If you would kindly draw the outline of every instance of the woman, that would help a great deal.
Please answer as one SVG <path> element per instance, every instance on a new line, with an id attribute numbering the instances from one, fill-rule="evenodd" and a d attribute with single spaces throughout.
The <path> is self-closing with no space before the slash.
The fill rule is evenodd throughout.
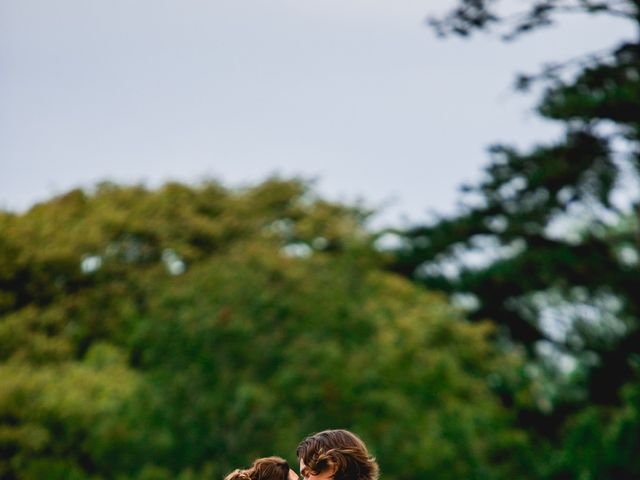
<path id="1" fill-rule="evenodd" d="M 260 458 L 254 461 L 252 467 L 243 470 L 237 469 L 226 476 L 224 480 L 298 480 L 298 476 L 289 466 L 285 459 L 275 456 Z"/>

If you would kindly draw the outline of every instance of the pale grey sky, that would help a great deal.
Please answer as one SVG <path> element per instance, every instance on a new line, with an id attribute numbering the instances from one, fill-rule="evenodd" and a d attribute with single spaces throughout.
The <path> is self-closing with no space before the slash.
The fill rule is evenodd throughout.
<path id="1" fill-rule="evenodd" d="M 632 27 L 615 20 L 567 20 L 560 26 L 507 45 L 488 38 L 438 40 L 424 22 L 428 14 L 454 4 L 451 0 L 26 0 L 0 0 L 0 208 L 20 209 L 76 186 L 88 186 L 105 179 L 128 183 L 142 181 L 153 187 L 168 179 L 188 181 L 214 177 L 232 186 L 258 181 L 271 174 L 316 178 L 319 192 L 332 198 L 349 201 L 362 197 L 370 206 L 384 206 L 382 220 L 397 223 L 403 216 L 418 221 L 427 210 L 452 211 L 459 184 L 477 178 L 487 161 L 485 147 L 496 140 L 523 146 L 552 138 L 559 131 L 532 114 L 535 96 L 521 96 L 510 91 L 515 72 L 534 72 L 544 61 L 561 60 L 586 51 L 597 50 L 634 33 Z"/>

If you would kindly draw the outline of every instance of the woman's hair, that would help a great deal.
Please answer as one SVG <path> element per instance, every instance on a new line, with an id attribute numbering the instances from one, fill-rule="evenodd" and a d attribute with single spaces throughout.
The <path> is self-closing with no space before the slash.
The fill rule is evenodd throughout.
<path id="1" fill-rule="evenodd" d="M 227 475 L 224 480 L 287 480 L 290 468 L 286 460 L 280 457 L 274 456 L 256 459 L 251 467 L 247 469 L 237 469 Z"/>
<path id="2" fill-rule="evenodd" d="M 305 466 L 313 473 L 317 475 L 329 469 L 335 468 L 334 480 L 377 480 L 379 471 L 376 459 L 370 456 L 363 441 L 356 435 L 346 430 L 327 430 L 309 436 L 298 445 L 296 452 L 297 457 L 304 462 Z"/>

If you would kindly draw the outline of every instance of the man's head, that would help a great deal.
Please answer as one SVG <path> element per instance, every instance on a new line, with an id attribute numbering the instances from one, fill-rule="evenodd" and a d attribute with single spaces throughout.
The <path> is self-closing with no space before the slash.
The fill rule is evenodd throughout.
<path id="1" fill-rule="evenodd" d="M 296 454 L 300 462 L 300 473 L 305 480 L 378 480 L 378 466 L 374 458 L 370 456 L 364 442 L 354 434 L 345 430 L 327 430 L 309 436 L 298 445 Z"/>

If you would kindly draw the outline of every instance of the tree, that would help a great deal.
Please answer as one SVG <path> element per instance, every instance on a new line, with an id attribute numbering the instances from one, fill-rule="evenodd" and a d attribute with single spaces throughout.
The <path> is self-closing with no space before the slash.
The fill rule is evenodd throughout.
<path id="1" fill-rule="evenodd" d="M 444 291 L 469 304 L 471 319 L 491 319 L 503 328 L 503 336 L 527 349 L 531 357 L 540 360 L 538 368 L 554 367 L 558 379 L 550 396 L 554 408 L 521 412 L 521 422 L 553 439 L 560 435 L 568 415 L 580 411 L 587 405 L 614 407 L 622 404 L 623 385 L 638 383 L 640 344 L 640 297 L 638 207 L 637 189 L 640 170 L 640 44 L 637 39 L 573 61 L 547 66 L 539 74 L 521 76 L 516 85 L 523 90 L 536 83 L 545 87 L 538 109 L 541 116 L 564 124 L 564 137 L 555 143 L 540 145 L 523 152 L 503 144 L 490 147 L 491 161 L 481 182 L 463 188 L 465 206 L 458 214 L 401 232 L 405 240 L 390 268 L 431 289 Z M 640 27 L 640 2 L 635 0 L 607 1 L 536 0 L 524 3 L 523 12 L 501 14 L 500 1 L 462 0 L 447 16 L 429 21 L 440 35 L 468 36 L 477 31 L 499 31 L 508 41 L 552 23 L 559 14 L 574 13 L 618 16 Z M 607 477 L 596 474 L 583 478 L 623 478 L 635 469 L 628 464 L 619 476 Z M 558 367 L 557 358 L 571 359 L 575 365 L 568 376 L 567 367 Z M 614 202 L 616 195 L 626 198 L 624 202 Z"/>
<path id="2" fill-rule="evenodd" d="M 439 295 L 429 293 L 381 269 L 381 258 L 363 225 L 367 212 L 318 199 L 303 182 L 274 180 L 244 190 L 228 190 L 212 182 L 195 188 L 171 183 L 158 190 L 103 184 L 90 193 L 77 190 L 36 206 L 24 214 L 1 214 L 0 287 L 4 301 L 0 318 L 0 479 L 215 479 L 263 454 L 279 454 L 291 459 L 297 441 L 313 431 L 333 427 L 352 428 L 368 440 L 388 479 L 430 478 L 534 478 L 532 469 L 521 473 L 521 465 L 531 461 L 526 434 L 512 426 L 512 417 L 488 385 L 515 381 L 522 364 L 518 353 L 495 350 L 487 338 L 493 333 L 490 323 L 471 325 Z"/>

